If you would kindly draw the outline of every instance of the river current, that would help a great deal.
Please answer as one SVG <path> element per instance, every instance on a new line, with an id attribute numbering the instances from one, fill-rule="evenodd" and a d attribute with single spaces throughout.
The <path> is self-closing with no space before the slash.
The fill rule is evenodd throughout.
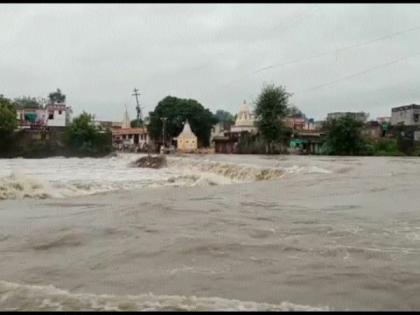
<path id="1" fill-rule="evenodd" d="M 97 159 L 84 158 L 0 159 L 0 310 L 420 310 L 420 158 L 225 155 L 193 155 L 181 157 L 168 157 L 168 167 L 157 170 L 136 168 L 131 163 L 140 155 L 122 154 L 116 157 Z"/>

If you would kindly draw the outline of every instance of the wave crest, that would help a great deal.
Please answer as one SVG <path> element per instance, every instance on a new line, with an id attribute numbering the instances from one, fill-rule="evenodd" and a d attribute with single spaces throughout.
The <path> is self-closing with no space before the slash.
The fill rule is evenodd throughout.
<path id="1" fill-rule="evenodd" d="M 236 183 L 249 182 L 264 180 L 271 180 L 279 178 L 283 175 L 283 171 L 278 168 L 262 168 L 255 166 L 212 161 L 207 159 L 206 160 L 202 159 L 199 160 L 183 158 L 172 158 L 168 160 L 168 166 L 178 168 L 187 171 L 196 171 L 218 175 L 230 180 L 230 182 Z"/>
<path id="2" fill-rule="evenodd" d="M 31 177 L 21 175 L 15 172 L 9 176 L 0 178 L 0 200 L 29 198 L 42 199 L 53 197 L 49 188 L 46 184 L 39 181 Z"/>
<path id="3" fill-rule="evenodd" d="M 328 308 L 299 305 L 287 302 L 283 302 L 280 304 L 271 304 L 227 299 L 215 297 L 208 297 L 156 295 L 151 293 L 133 296 L 133 295 L 120 296 L 110 295 L 80 294 L 71 293 L 64 290 L 58 289 L 51 285 L 45 286 L 29 285 L 0 281 L 0 308 L 5 311 L 218 311 L 311 311 L 328 310 Z"/>

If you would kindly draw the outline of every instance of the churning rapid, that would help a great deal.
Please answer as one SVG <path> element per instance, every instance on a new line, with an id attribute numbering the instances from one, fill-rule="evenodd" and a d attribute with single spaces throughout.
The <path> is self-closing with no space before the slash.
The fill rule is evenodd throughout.
<path id="1" fill-rule="evenodd" d="M 99 159 L 82 158 L 18 159 L 0 161 L 0 310 L 420 310 L 420 196 L 418 189 L 420 182 L 420 158 L 352 157 L 216 155 L 169 157 L 167 167 L 157 170 L 132 167 L 132 162 L 140 156 L 132 154 L 125 154 L 115 157 Z"/>

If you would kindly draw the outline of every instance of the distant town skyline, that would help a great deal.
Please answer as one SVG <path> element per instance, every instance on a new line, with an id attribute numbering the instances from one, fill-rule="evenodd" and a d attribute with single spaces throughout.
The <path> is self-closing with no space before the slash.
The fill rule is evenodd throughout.
<path id="1" fill-rule="evenodd" d="M 57 88 L 62 90 L 76 115 L 84 111 L 95 114 L 98 120 L 122 121 L 126 104 L 131 120 L 136 117 L 133 89 L 138 88 L 145 117 L 167 95 L 195 99 L 214 112 L 219 108 L 236 114 L 244 98 L 251 105 L 266 82 L 282 85 L 292 94 L 291 103 L 299 107 L 309 118 L 324 119 L 329 112 L 350 111 L 365 111 L 374 119 L 379 116 L 390 116 L 392 107 L 420 102 L 419 82 L 420 58 L 420 45 L 417 40 L 420 33 L 420 4 L 0 4 L 0 47 L 2 54 L 0 61 L 0 93 L 10 98 L 22 96 L 45 97 Z"/>

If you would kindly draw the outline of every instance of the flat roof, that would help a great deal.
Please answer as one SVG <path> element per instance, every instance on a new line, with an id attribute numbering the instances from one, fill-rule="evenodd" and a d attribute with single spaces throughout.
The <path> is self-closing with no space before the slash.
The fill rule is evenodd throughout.
<path id="1" fill-rule="evenodd" d="M 117 129 L 113 129 L 112 131 L 112 135 L 119 135 L 136 134 L 147 134 L 147 130 L 143 128 L 119 128 Z"/>
<path id="2" fill-rule="evenodd" d="M 405 105 L 397 107 L 392 108 L 392 112 L 396 112 L 405 110 L 414 109 L 420 109 L 420 105 L 414 104 L 410 104 L 412 105 Z"/>

